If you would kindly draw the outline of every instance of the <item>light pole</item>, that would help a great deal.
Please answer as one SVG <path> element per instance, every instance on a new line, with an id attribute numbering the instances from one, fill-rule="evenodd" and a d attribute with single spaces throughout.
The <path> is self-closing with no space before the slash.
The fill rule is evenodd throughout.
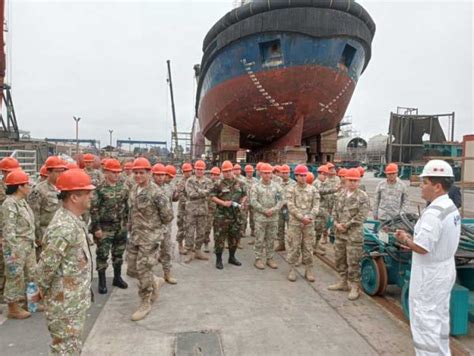
<path id="1" fill-rule="evenodd" d="M 109 131 L 110 137 L 110 145 L 112 148 L 112 136 L 113 130 L 111 129 L 107 130 Z"/>
<path id="2" fill-rule="evenodd" d="M 81 119 L 82 118 L 73 116 L 73 118 L 76 123 L 76 155 L 79 154 L 79 138 L 78 134 L 79 130 L 79 122 Z"/>
<path id="3" fill-rule="evenodd" d="M 131 139 L 132 138 L 128 137 L 129 143 L 129 150 L 131 153 Z"/>

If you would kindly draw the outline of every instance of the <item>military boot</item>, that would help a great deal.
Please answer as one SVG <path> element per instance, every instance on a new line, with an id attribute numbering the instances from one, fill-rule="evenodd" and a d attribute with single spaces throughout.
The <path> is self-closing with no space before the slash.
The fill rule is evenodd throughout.
<path id="1" fill-rule="evenodd" d="M 106 294 L 107 292 L 106 282 L 105 269 L 103 270 L 99 270 L 98 273 L 98 290 L 99 294 Z"/>
<path id="2" fill-rule="evenodd" d="M 177 279 L 172 276 L 170 272 L 171 271 L 165 271 L 164 274 L 164 279 L 167 283 L 175 285 L 176 283 L 177 285 Z"/>
<path id="3" fill-rule="evenodd" d="M 277 269 L 278 267 L 278 266 L 275 261 L 271 258 L 269 259 L 267 259 L 266 263 L 269 267 L 273 269 Z"/>
<path id="4" fill-rule="evenodd" d="M 160 288 L 165 284 L 165 280 L 163 278 L 155 276 L 152 277 L 154 278 L 153 285 L 153 291 L 150 299 L 151 303 L 154 303 L 159 298 Z"/>
<path id="5" fill-rule="evenodd" d="M 296 271 L 294 267 L 292 266 L 289 272 L 287 279 L 292 282 L 295 282 L 297 278 L 296 275 Z"/>
<path id="6" fill-rule="evenodd" d="M 199 260 L 209 260 L 209 257 L 203 253 L 200 249 L 197 249 L 195 252 L 194 257 Z"/>
<path id="7" fill-rule="evenodd" d="M 254 264 L 255 267 L 260 270 L 264 270 L 265 268 L 265 267 L 261 259 L 256 259 L 255 263 Z"/>
<path id="8" fill-rule="evenodd" d="M 123 289 L 127 289 L 128 288 L 128 284 L 122 279 L 121 274 L 121 266 L 114 266 L 114 271 L 113 286 Z"/>
<path id="9" fill-rule="evenodd" d="M 222 252 L 218 253 L 216 253 L 216 268 L 221 270 L 225 267 L 223 267 L 222 256 Z"/>
<path id="10" fill-rule="evenodd" d="M 305 269 L 305 278 L 310 282 L 315 282 L 315 278 L 313 268 L 310 266 L 306 266 Z"/>
<path id="11" fill-rule="evenodd" d="M 184 263 L 189 264 L 194 258 L 194 254 L 192 250 L 187 250 L 186 257 L 184 261 Z"/>
<path id="12" fill-rule="evenodd" d="M 151 304 L 149 298 L 145 298 L 147 299 L 142 299 L 141 303 L 139 307 L 132 315 L 131 320 L 134 321 L 138 321 L 144 319 L 151 310 Z"/>
<path id="13" fill-rule="evenodd" d="M 8 303 L 8 312 L 7 317 L 11 319 L 25 319 L 30 317 L 31 313 L 21 308 L 18 304 L 19 303 Z"/>
<path id="14" fill-rule="evenodd" d="M 240 266 L 242 265 L 240 261 L 237 260 L 235 256 L 236 248 L 234 247 L 229 249 L 229 256 L 228 263 L 236 266 Z"/>
<path id="15" fill-rule="evenodd" d="M 353 301 L 359 298 L 360 296 L 360 292 L 358 283 L 351 282 L 350 285 L 350 291 L 348 297 L 349 300 Z"/>
<path id="16" fill-rule="evenodd" d="M 329 286 L 328 285 L 328 290 L 333 291 L 348 291 L 349 289 L 347 278 L 343 278 L 338 282 Z"/>
<path id="17" fill-rule="evenodd" d="M 280 241 L 279 241 L 277 246 L 274 251 L 277 252 L 281 252 L 286 251 L 285 244 L 284 242 Z"/>

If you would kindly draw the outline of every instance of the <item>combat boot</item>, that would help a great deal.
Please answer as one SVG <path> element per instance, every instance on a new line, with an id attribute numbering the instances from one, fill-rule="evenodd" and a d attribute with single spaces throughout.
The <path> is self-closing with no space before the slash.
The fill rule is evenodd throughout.
<path id="1" fill-rule="evenodd" d="M 152 304 L 153 303 L 159 298 L 160 288 L 165 284 L 165 280 L 163 278 L 155 276 L 152 277 L 154 278 L 153 285 L 153 291 L 150 299 Z"/>
<path id="2" fill-rule="evenodd" d="M 225 267 L 223 267 L 222 256 L 222 252 L 220 253 L 216 253 L 216 268 L 221 270 Z"/>
<path id="3" fill-rule="evenodd" d="M 195 252 L 194 257 L 199 260 L 209 260 L 209 257 L 202 252 L 201 250 L 197 249 Z"/>
<path id="4" fill-rule="evenodd" d="M 131 320 L 134 321 L 138 321 L 144 319 L 151 310 L 151 304 L 147 297 L 147 299 L 142 300 L 140 305 L 138 309 L 132 314 Z"/>
<path id="5" fill-rule="evenodd" d="M 265 268 L 265 267 L 261 259 L 256 259 L 255 263 L 254 264 L 255 267 L 260 270 L 264 270 Z"/>
<path id="6" fill-rule="evenodd" d="M 173 285 L 177 284 L 177 279 L 172 276 L 170 272 L 171 271 L 165 271 L 164 274 L 164 280 L 168 283 Z"/>
<path id="7" fill-rule="evenodd" d="M 194 258 L 194 254 L 192 250 L 188 250 L 186 254 L 186 259 L 185 257 L 184 263 L 189 264 Z"/>
<path id="8" fill-rule="evenodd" d="M 350 285 L 350 291 L 348 297 L 349 300 L 353 301 L 359 298 L 360 296 L 359 286 L 358 283 L 351 282 Z"/>
<path id="9" fill-rule="evenodd" d="M 285 244 L 285 243 L 280 241 L 279 243 L 278 241 L 278 246 L 276 247 L 274 251 L 277 252 L 281 252 L 286 251 Z"/>
<path id="10" fill-rule="evenodd" d="M 121 266 L 114 266 L 114 273 L 113 286 L 123 289 L 127 289 L 128 288 L 128 284 L 122 279 L 121 274 Z"/>
<path id="11" fill-rule="evenodd" d="M 18 304 L 19 303 L 8 303 L 8 312 L 7 317 L 11 319 L 25 319 L 30 317 L 31 313 L 21 308 Z"/>
<path id="12" fill-rule="evenodd" d="M 292 266 L 289 272 L 287 279 L 292 282 L 295 282 L 297 278 L 296 275 L 296 271 L 294 267 Z"/>
<path id="13" fill-rule="evenodd" d="M 271 258 L 269 259 L 267 259 L 266 263 L 269 267 L 273 269 L 277 269 L 278 267 L 278 266 L 275 261 Z"/>
<path id="14" fill-rule="evenodd" d="M 313 268 L 309 266 L 306 266 L 305 269 L 305 277 L 307 281 L 311 282 L 315 282 L 315 278 Z"/>
<path id="15" fill-rule="evenodd" d="M 329 286 L 328 285 L 328 290 L 333 291 L 348 291 L 349 289 L 348 283 L 346 278 L 345 278 L 343 279 L 342 279 L 338 282 Z"/>
<path id="16" fill-rule="evenodd" d="M 105 269 L 103 270 L 99 270 L 98 273 L 98 290 L 99 294 L 106 294 L 107 292 L 106 282 Z"/>
<path id="17" fill-rule="evenodd" d="M 242 265 L 240 261 L 237 260 L 235 256 L 236 248 L 234 247 L 229 249 L 229 256 L 228 263 L 236 266 L 240 266 Z"/>

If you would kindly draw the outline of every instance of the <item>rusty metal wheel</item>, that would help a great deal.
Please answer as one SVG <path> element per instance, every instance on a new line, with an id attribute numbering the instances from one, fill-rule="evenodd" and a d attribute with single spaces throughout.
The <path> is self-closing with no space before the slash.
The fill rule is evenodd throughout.
<path id="1" fill-rule="evenodd" d="M 379 256 L 375 260 L 377 266 L 379 278 L 379 286 L 377 291 L 376 294 L 382 296 L 384 295 L 388 284 L 388 275 L 386 266 L 383 257 Z"/>

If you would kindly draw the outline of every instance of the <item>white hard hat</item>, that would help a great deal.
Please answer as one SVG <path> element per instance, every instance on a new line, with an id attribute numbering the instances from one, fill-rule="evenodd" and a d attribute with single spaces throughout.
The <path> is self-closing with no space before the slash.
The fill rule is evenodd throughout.
<path id="1" fill-rule="evenodd" d="M 446 161 L 442 160 L 430 160 L 424 167 L 422 173 L 419 177 L 454 177 L 453 171 L 452 168 Z"/>

